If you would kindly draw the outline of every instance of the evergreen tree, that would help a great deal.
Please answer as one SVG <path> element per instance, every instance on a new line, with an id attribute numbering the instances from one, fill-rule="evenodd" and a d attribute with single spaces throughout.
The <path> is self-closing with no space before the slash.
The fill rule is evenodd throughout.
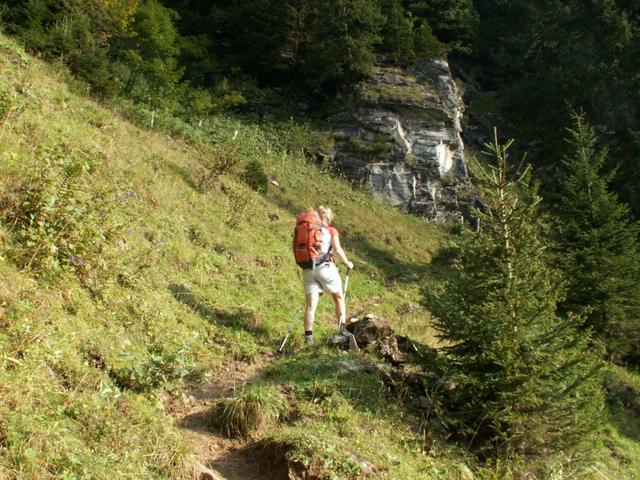
<path id="1" fill-rule="evenodd" d="M 475 62 L 483 85 L 496 93 L 497 105 L 510 130 L 524 141 L 535 145 L 540 154 L 534 159 L 539 165 L 552 168 L 565 153 L 564 129 L 571 126 L 571 110 L 582 109 L 603 132 L 601 140 L 607 144 L 621 168 L 614 184 L 636 216 L 640 219 L 640 198 L 635 180 L 640 175 L 639 144 L 635 141 L 640 121 L 640 78 L 637 74 L 640 68 L 640 3 L 636 1 L 602 0 L 583 1 L 577 0 L 534 2 L 527 0 L 474 0 L 480 19 L 477 41 L 474 47 Z"/>
<path id="2" fill-rule="evenodd" d="M 587 325 L 605 339 L 610 354 L 615 358 L 637 355 L 640 348 L 640 250 L 638 242 L 639 224 L 630 222 L 630 213 L 628 207 L 619 201 L 616 194 L 608 190 L 608 185 L 616 172 L 604 172 L 607 155 L 606 148 L 596 152 L 597 139 L 593 129 L 586 122 L 583 115 L 574 115 L 574 128 L 569 130 L 569 142 L 574 152 L 564 158 L 559 173 L 559 192 L 552 210 L 555 215 L 559 262 L 569 283 L 568 295 L 563 305 L 566 310 L 578 312 L 584 311 Z"/>
<path id="3" fill-rule="evenodd" d="M 555 304 L 562 298 L 562 287 L 556 272 L 548 266 L 538 213 L 539 198 L 531 183 L 528 170 L 514 178 L 508 175 L 507 150 L 510 144 L 499 145 L 497 136 L 489 151 L 498 163 L 480 169 L 479 175 L 484 184 L 486 208 L 478 214 L 480 230 L 464 234 L 452 277 L 445 283 L 442 293 L 430 294 L 430 307 L 437 318 L 435 326 L 449 346 L 445 348 L 451 361 L 451 372 L 458 384 L 451 406 L 458 430 L 468 434 L 469 444 L 485 449 L 493 449 L 493 455 L 519 455 L 530 458 L 545 457 L 545 463 L 578 461 L 588 447 L 600 416 L 602 401 L 597 375 L 599 362 L 586 332 L 577 328 L 579 322 L 576 317 L 558 317 Z"/>
<path id="4" fill-rule="evenodd" d="M 191 86 L 206 88 L 213 84 L 218 66 L 217 61 L 216 47 L 209 32 L 211 20 L 209 16 L 211 8 L 211 2 L 202 0 L 163 0 L 163 5 L 178 13 L 178 17 L 174 22 L 179 32 L 180 65 L 185 71 L 184 76 Z"/>
<path id="5" fill-rule="evenodd" d="M 221 2 L 211 10 L 215 44 L 225 46 L 225 60 L 228 65 L 239 65 L 248 73 L 252 74 L 269 83 L 296 82 L 316 92 L 330 93 L 354 82 L 370 73 L 375 60 L 375 47 L 380 41 L 379 32 L 384 22 L 377 0 L 324 0 L 320 2 L 307 0 L 280 0 L 273 2 L 262 0 L 249 0 L 230 5 Z"/>
<path id="6" fill-rule="evenodd" d="M 91 86 L 94 93 L 109 97 L 118 93 L 117 84 L 112 81 L 113 77 L 110 65 L 110 45 L 113 39 L 124 35 L 131 21 L 133 13 L 138 5 L 137 0 L 121 2 L 111 2 L 72 0 L 29 0 L 23 1 L 5 0 L 0 3 L 8 6 L 7 21 L 7 30 L 11 33 L 19 35 L 30 49 L 38 51 L 47 58 L 59 60 L 67 64 L 72 72 Z"/>
<path id="7" fill-rule="evenodd" d="M 10 8 L 7 17 L 10 32 L 22 37 L 29 48 L 39 51 L 46 57 L 59 60 L 67 64 L 72 72 L 90 85 L 94 93 L 104 96 L 122 95 L 157 106 L 174 107 L 178 96 L 182 70 L 178 64 L 180 38 L 174 23 L 178 16 L 158 0 L 120 0 L 114 1 L 92 0 L 27 0 L 23 2 L 12 0 L 0 0 L 0 4 L 5 4 Z"/>
<path id="8" fill-rule="evenodd" d="M 449 51 L 456 51 L 469 52 L 475 36 L 477 17 L 472 0 L 410 0 L 405 2 L 408 11 L 418 20 L 417 27 L 419 28 L 424 24 L 433 32 L 440 43 Z"/>
<path id="9" fill-rule="evenodd" d="M 382 50 L 392 62 L 399 64 L 407 64 L 415 60 L 415 50 L 413 26 L 413 22 L 404 9 L 401 0 L 382 1 L 382 13 L 386 19 L 381 34 L 383 39 L 382 46 Z"/>
<path id="10" fill-rule="evenodd" d="M 114 56 L 124 65 L 122 90 L 129 96 L 135 100 L 143 102 L 155 108 L 163 107 L 174 108 L 180 93 L 179 88 L 183 70 L 178 64 L 179 48 L 179 34 L 174 23 L 178 14 L 162 5 L 158 0 L 142 0 L 134 14 L 130 35 L 114 45 Z"/>
<path id="11" fill-rule="evenodd" d="M 329 0 L 316 8 L 312 20 L 314 36 L 305 49 L 304 62 L 299 66 L 309 85 L 316 90 L 325 89 L 330 91 L 355 82 L 370 74 L 375 61 L 375 45 L 381 41 L 379 33 L 384 21 L 377 2 L 372 0 Z"/>

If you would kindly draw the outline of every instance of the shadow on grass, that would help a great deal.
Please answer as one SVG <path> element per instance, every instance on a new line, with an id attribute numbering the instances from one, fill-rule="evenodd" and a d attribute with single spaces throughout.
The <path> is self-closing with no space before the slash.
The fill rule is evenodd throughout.
<path id="1" fill-rule="evenodd" d="M 183 167 L 171 162 L 167 164 L 168 169 L 179 176 L 188 186 L 197 191 L 197 186 L 194 181 L 190 173 L 185 169 Z"/>
<path id="2" fill-rule="evenodd" d="M 401 260 L 391 251 L 374 246 L 367 238 L 359 234 L 348 236 L 346 242 L 349 246 L 349 249 L 363 259 L 368 266 L 365 267 L 383 276 L 386 286 L 391 286 L 395 284 L 404 284 L 418 282 L 422 281 L 429 271 L 429 264 L 425 263 L 408 262 Z M 402 248 L 397 246 L 393 248 Z"/>
<path id="3" fill-rule="evenodd" d="M 214 427 L 210 424 L 210 410 L 189 414 L 178 423 L 180 427 L 213 439 L 219 439 L 215 442 L 218 448 L 222 445 L 223 454 L 204 463 L 207 467 L 222 474 L 224 478 L 241 478 L 245 480 L 259 480 L 272 477 L 265 476 L 261 462 L 257 462 L 255 445 L 251 442 L 245 445 L 237 446 L 241 442 L 234 440 L 230 440 L 221 430 Z M 198 478 L 211 478 L 204 475 Z"/>
<path id="4" fill-rule="evenodd" d="M 168 289 L 176 300 L 184 304 L 190 308 L 196 313 L 209 322 L 235 329 L 239 329 L 247 331 L 255 335 L 259 335 L 263 336 L 267 335 L 268 331 L 259 325 L 255 315 L 251 312 L 241 309 L 234 311 L 227 311 L 213 308 L 198 298 L 183 284 L 169 284 Z"/>
<path id="5" fill-rule="evenodd" d="M 604 379 L 603 383 L 607 397 L 607 404 L 609 411 L 609 422 L 611 426 L 615 428 L 620 435 L 628 438 L 636 442 L 640 442 L 640 392 L 627 379 L 627 373 L 616 373 L 616 369 L 604 374 Z"/>
<path id="6" fill-rule="evenodd" d="M 238 448 L 233 448 L 227 451 L 226 454 L 213 460 L 207 462 L 208 467 L 213 469 L 221 474 L 225 478 L 233 479 L 234 478 L 246 480 L 261 480 L 265 479 L 274 480 L 289 478 L 288 476 L 277 476 L 264 467 L 258 447 L 253 443 L 249 443 Z"/>
<path id="7" fill-rule="evenodd" d="M 640 442 L 640 417 L 639 417 L 623 405 L 616 401 L 614 405 L 609 404 L 609 424 L 616 429 L 619 434 L 636 442 Z"/>
<path id="8" fill-rule="evenodd" d="M 460 252 L 454 247 L 448 247 L 440 250 L 433 258 L 431 263 L 425 267 L 425 271 L 421 285 L 421 302 L 423 306 L 433 313 L 439 310 L 440 302 L 437 295 L 434 294 L 445 287 L 451 282 L 459 281 L 458 274 L 454 268 L 454 262 Z"/>
<path id="9" fill-rule="evenodd" d="M 328 407 L 335 399 L 335 394 L 340 394 L 356 411 L 372 413 L 383 416 L 388 415 L 390 406 L 394 405 L 407 415 L 417 415 L 415 405 L 410 401 L 415 395 L 411 392 L 412 385 L 398 380 L 389 384 L 389 372 L 392 365 L 380 359 L 375 360 L 361 356 L 346 356 L 340 350 L 331 350 L 322 346 L 304 347 L 293 355 L 288 355 L 270 366 L 261 381 L 275 385 L 282 389 L 283 385 L 296 392 L 295 396 L 317 404 L 325 403 Z M 429 347 L 416 345 L 421 353 L 417 354 L 410 365 L 428 366 Z M 436 368 L 435 362 L 432 366 Z"/>

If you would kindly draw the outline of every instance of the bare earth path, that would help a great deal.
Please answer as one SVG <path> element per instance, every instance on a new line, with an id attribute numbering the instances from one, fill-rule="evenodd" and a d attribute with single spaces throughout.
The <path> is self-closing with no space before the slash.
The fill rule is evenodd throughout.
<path id="1" fill-rule="evenodd" d="M 218 476 L 199 475 L 201 479 L 248 480 L 266 480 L 266 476 L 260 472 L 259 466 L 254 457 L 254 451 L 250 448 L 251 440 L 230 439 L 220 432 L 208 426 L 207 415 L 216 399 L 229 395 L 234 388 L 261 376 L 264 365 L 272 359 L 272 354 L 257 358 L 253 363 L 233 360 L 227 363 L 208 376 L 201 384 L 193 387 L 187 394 L 187 400 L 177 397 L 171 397 L 166 403 L 167 408 L 178 426 L 183 429 L 190 444 L 192 453 L 200 464 L 214 471 Z"/>

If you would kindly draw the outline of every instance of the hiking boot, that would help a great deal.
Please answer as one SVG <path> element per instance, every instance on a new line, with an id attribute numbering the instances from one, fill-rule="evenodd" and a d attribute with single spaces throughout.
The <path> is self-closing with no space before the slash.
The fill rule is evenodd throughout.
<path id="1" fill-rule="evenodd" d="M 305 335 L 305 343 L 308 344 L 313 344 L 314 342 L 314 336 L 312 335 Z"/>

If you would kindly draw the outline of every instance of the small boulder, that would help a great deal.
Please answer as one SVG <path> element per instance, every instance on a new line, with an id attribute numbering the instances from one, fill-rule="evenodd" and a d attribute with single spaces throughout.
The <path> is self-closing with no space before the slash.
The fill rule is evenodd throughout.
<path id="1" fill-rule="evenodd" d="M 401 352 L 398 346 L 397 340 L 395 336 L 390 336 L 392 337 L 388 337 L 382 342 L 380 351 L 383 356 L 387 360 L 393 365 L 399 365 L 408 362 L 408 357 L 406 353 Z"/>
<path id="2" fill-rule="evenodd" d="M 398 365 L 408 362 L 408 355 L 400 349 L 398 343 L 398 338 L 387 322 L 374 314 L 368 314 L 358 321 L 352 321 L 347 324 L 347 331 L 352 333 L 356 341 L 357 345 L 361 348 L 366 348 L 374 345 L 378 345 L 380 353 L 387 361 L 394 365 Z M 405 340 L 404 344 L 408 343 Z"/>
<path id="3" fill-rule="evenodd" d="M 462 463 L 461 463 L 459 464 L 458 465 L 458 470 L 461 480 L 474 480 L 475 476 L 470 468 L 466 465 Z"/>
<path id="4" fill-rule="evenodd" d="M 355 336 L 357 342 L 360 347 L 366 347 L 380 340 L 395 335 L 387 322 L 373 314 L 368 314 L 360 321 L 349 323 L 347 326 L 347 330 Z"/>
<path id="5" fill-rule="evenodd" d="M 224 480 L 224 477 L 216 471 L 209 468 L 201 464 L 195 464 L 193 470 L 193 476 L 194 480 Z"/>
<path id="6" fill-rule="evenodd" d="M 335 334 L 337 335 L 330 336 L 327 341 L 327 344 L 332 347 L 337 348 L 345 349 L 345 350 L 349 348 L 349 339 L 345 335 L 339 334 Z"/>
<path id="7" fill-rule="evenodd" d="M 373 474 L 374 472 L 374 468 L 372 464 L 364 460 L 359 459 L 358 457 L 352 454 L 350 456 L 350 460 L 356 464 L 360 467 L 363 475 L 368 476 Z"/>

